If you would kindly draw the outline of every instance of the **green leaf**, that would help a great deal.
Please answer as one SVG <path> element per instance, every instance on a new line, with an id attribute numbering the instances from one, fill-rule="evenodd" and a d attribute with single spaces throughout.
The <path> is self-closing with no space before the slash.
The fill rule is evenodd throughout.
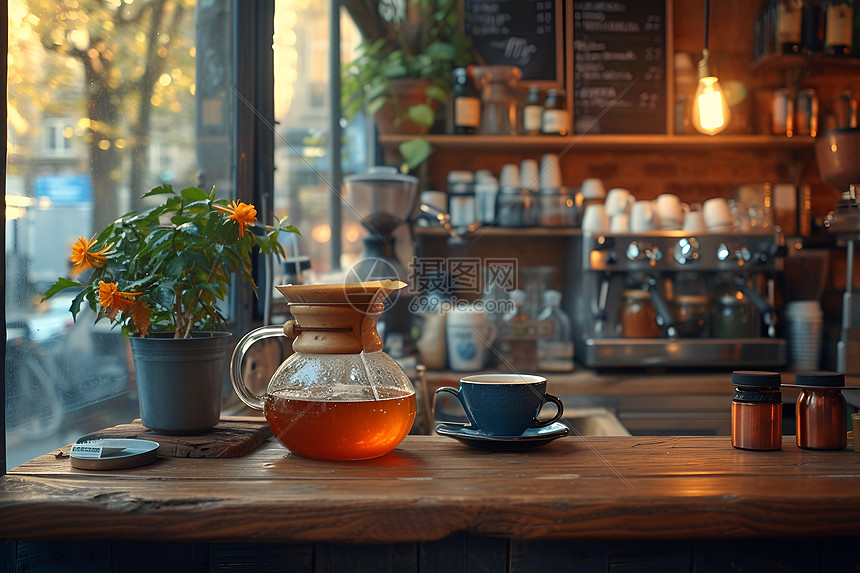
<path id="1" fill-rule="evenodd" d="M 96 245 L 99 249 L 108 242 L 108 238 L 113 234 L 115 224 L 109 224 L 96 238 Z"/>
<path id="2" fill-rule="evenodd" d="M 158 195 L 165 194 L 174 194 L 174 192 L 171 185 L 167 184 L 164 184 L 160 186 L 153 189 L 147 193 L 142 196 L 142 198 L 145 198 Z"/>
<path id="3" fill-rule="evenodd" d="M 414 169 L 429 157 L 433 151 L 431 144 L 425 139 L 421 138 L 417 138 L 399 144 L 399 150 L 404 161 L 410 169 Z"/>
<path id="4" fill-rule="evenodd" d="M 180 193 L 182 197 L 185 201 L 205 201 L 209 199 L 209 194 L 201 189 L 194 187 L 190 187 L 181 190 Z"/>
<path id="5" fill-rule="evenodd" d="M 386 98 L 377 98 L 377 99 L 370 101 L 367 106 L 368 113 L 372 116 L 376 115 L 376 114 L 386 103 Z"/>
<path id="6" fill-rule="evenodd" d="M 70 280 L 70 279 L 60 277 L 46 292 L 42 300 L 46 300 L 60 292 L 68 288 L 77 287 L 82 287 L 86 286 L 85 284 Z"/>
<path id="7" fill-rule="evenodd" d="M 425 93 L 429 98 L 444 102 L 448 100 L 448 92 L 444 89 L 436 85 L 431 85 L 426 88 Z"/>
<path id="8" fill-rule="evenodd" d="M 435 42 L 427 46 L 426 54 L 435 61 L 453 61 L 457 56 L 457 50 L 452 44 L 443 42 Z"/>
<path id="9" fill-rule="evenodd" d="M 375 82 L 368 85 L 365 95 L 368 101 L 384 96 L 386 91 L 388 88 L 387 82 Z"/>
<path id="10" fill-rule="evenodd" d="M 409 119 L 418 124 L 429 127 L 433 125 L 435 117 L 433 109 L 428 104 L 415 104 L 417 105 L 410 106 L 406 113 Z"/>
<path id="11" fill-rule="evenodd" d="M 72 302 L 69 309 L 75 321 L 80 311 L 80 308 L 82 303 L 90 292 L 93 292 L 93 289 L 85 289 L 78 293 Z"/>
<path id="12" fill-rule="evenodd" d="M 386 78 L 393 79 L 404 77 L 408 76 L 408 68 L 402 63 L 397 62 L 385 66 L 383 73 Z"/>
<path id="13" fill-rule="evenodd" d="M 183 233 L 198 236 L 201 234 L 199 226 L 196 223 L 194 219 L 190 219 L 185 222 L 177 226 L 177 231 Z M 177 221 L 175 220 L 172 222 L 177 223 Z"/>
<path id="14" fill-rule="evenodd" d="M 177 258 L 169 261 L 165 270 L 165 274 L 170 275 L 177 275 L 181 273 L 184 268 L 186 268 L 186 263 L 181 258 Z"/>

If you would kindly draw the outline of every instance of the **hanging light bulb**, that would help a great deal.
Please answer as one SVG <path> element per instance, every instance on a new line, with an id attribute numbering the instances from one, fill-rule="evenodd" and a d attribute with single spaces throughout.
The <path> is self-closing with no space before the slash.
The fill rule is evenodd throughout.
<path id="1" fill-rule="evenodd" d="M 730 115 L 729 108 L 725 94 L 720 86 L 718 78 L 710 73 L 708 62 L 708 52 L 706 48 L 703 52 L 703 57 L 699 64 L 699 79 L 693 102 L 693 124 L 696 130 L 707 135 L 714 135 L 724 130 L 728 123 Z"/>
<path id="2" fill-rule="evenodd" d="M 693 101 L 692 122 L 695 129 L 703 134 L 714 135 L 724 130 L 728 123 L 730 114 L 726 97 L 716 76 L 711 73 L 709 62 L 708 40 L 709 36 L 709 0 L 705 0 L 705 15 L 704 46 L 701 59 L 698 64 L 699 80 Z"/>

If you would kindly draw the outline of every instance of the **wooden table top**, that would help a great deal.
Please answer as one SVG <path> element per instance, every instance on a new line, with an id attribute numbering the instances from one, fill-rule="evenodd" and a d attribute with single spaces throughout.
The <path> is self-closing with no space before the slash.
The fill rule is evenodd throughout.
<path id="1" fill-rule="evenodd" d="M 297 458 L 277 442 L 269 442 L 244 457 L 221 459 L 160 458 L 153 464 L 133 469 L 101 472 L 72 469 L 69 460 L 49 453 L 14 469 L 0 479 L 0 538 L 142 539 L 180 541 L 265 541 L 400 542 L 438 540 L 456 532 L 525 539 L 656 539 L 859 535 L 860 523 L 860 455 L 851 449 L 835 452 L 798 450 L 790 436 L 780 452 L 752 452 L 733 449 L 729 437 L 664 437 L 562 438 L 530 452 L 491 452 L 471 449 L 455 440 L 439 436 L 409 436 L 393 452 L 379 459 L 357 462 L 329 462 Z"/>

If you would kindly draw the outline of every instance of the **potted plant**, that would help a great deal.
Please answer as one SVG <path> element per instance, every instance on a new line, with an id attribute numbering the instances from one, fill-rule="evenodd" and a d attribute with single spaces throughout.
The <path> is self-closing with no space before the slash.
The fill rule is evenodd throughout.
<path id="1" fill-rule="evenodd" d="M 344 0 L 343 4 L 355 22 L 363 38 L 355 58 L 342 66 L 342 107 L 345 118 L 352 119 L 362 108 L 375 118 L 380 133 L 400 133 L 419 136 L 428 132 L 435 122 L 437 104 L 448 101 L 454 68 L 473 63 L 470 39 L 461 33 L 458 0 L 406 0 L 402 2 L 387 0 Z M 412 169 L 420 164 L 433 150 L 424 138 L 416 137 L 401 144 L 400 151 L 406 165 Z"/>
<path id="2" fill-rule="evenodd" d="M 218 304 L 226 298 L 234 274 L 256 289 L 251 272 L 251 252 L 257 248 L 265 255 L 286 254 L 278 240 L 280 232 L 299 232 L 281 220 L 274 227 L 258 225 L 254 205 L 220 199 L 198 188 L 186 188 L 177 193 L 167 184 L 149 191 L 143 198 L 159 198 L 161 203 L 145 211 L 126 214 L 89 240 L 80 236 L 71 248 L 72 278 L 60 278 L 45 292 L 46 299 L 68 288 L 80 289 L 69 308 L 75 320 L 85 302 L 96 314 L 96 321 L 106 318 L 130 336 L 143 425 L 163 433 L 197 433 L 215 426 L 220 416 L 220 399 L 229 333 L 222 331 L 228 323 Z"/>

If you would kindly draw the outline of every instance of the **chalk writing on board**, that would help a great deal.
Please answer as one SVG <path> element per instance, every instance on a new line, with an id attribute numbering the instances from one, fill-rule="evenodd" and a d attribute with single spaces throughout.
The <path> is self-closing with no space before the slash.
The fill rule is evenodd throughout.
<path id="1" fill-rule="evenodd" d="M 574 2 L 574 132 L 581 133 L 587 131 L 594 133 L 666 133 L 665 41 L 665 0 L 627 0 L 612 2 Z"/>
<path id="2" fill-rule="evenodd" d="M 473 46 L 487 65 L 508 65 L 520 67 L 524 80 L 560 80 L 561 57 L 558 30 L 560 23 L 557 19 L 555 0 L 464 0 L 465 33 L 471 37 Z"/>

